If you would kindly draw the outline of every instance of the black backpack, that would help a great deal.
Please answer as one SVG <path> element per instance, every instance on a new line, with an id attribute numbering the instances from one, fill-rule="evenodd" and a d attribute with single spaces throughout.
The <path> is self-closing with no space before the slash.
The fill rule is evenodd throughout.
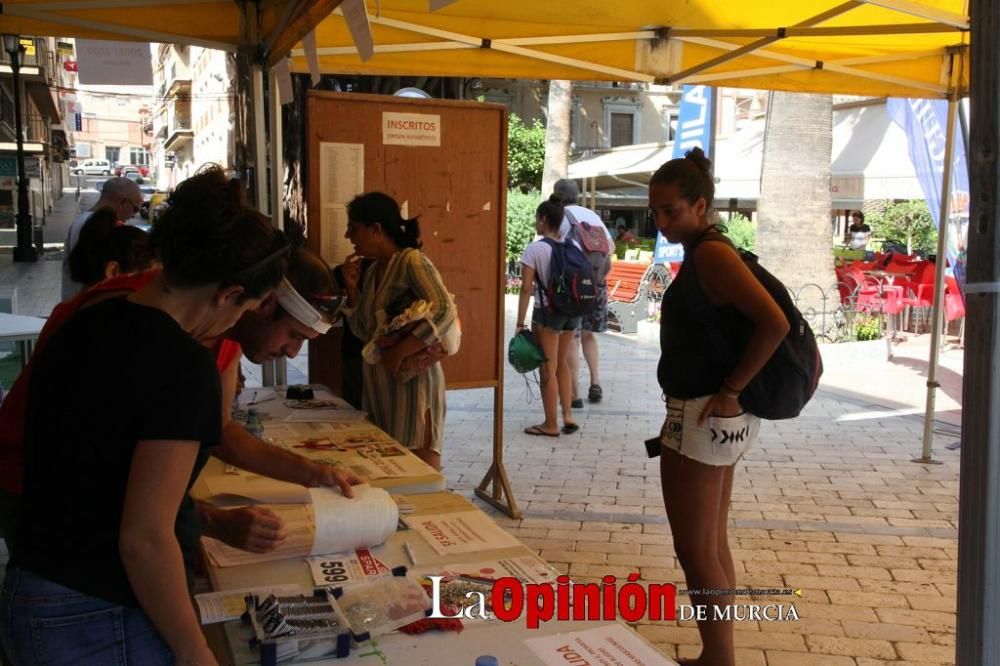
<path id="1" fill-rule="evenodd" d="M 551 312 L 556 312 L 572 317 L 579 317 L 589 314 L 596 307 L 598 288 L 594 279 L 593 269 L 582 250 L 570 241 L 558 242 L 550 238 L 541 238 L 545 243 L 549 245 L 552 251 L 548 283 L 543 285 L 545 307 Z"/>
<path id="2" fill-rule="evenodd" d="M 788 334 L 761 370 L 744 389 L 739 398 L 740 405 L 752 414 L 767 420 L 783 420 L 797 417 L 814 394 L 823 371 L 821 355 L 814 335 L 808 323 L 793 302 L 788 290 L 782 282 L 759 264 L 757 254 L 735 248 L 729 239 L 721 233 L 717 236 L 703 237 L 703 240 L 724 241 L 736 250 L 747 267 L 772 297 L 785 315 L 790 325 Z M 752 331 L 747 331 L 741 337 L 748 341 Z"/>

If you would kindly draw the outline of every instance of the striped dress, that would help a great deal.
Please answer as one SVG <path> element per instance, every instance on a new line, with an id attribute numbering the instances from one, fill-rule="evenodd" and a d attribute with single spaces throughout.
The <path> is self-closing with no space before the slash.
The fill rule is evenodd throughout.
<path id="1" fill-rule="evenodd" d="M 429 303 L 433 313 L 430 319 L 419 323 L 411 333 L 429 346 L 438 341 L 440 332 L 445 332 L 455 322 L 457 315 L 453 301 L 446 289 L 437 270 L 423 252 L 408 247 L 396 253 L 389 260 L 380 286 L 376 284 L 379 261 L 370 265 L 362 276 L 359 292 L 359 302 L 348 320 L 352 332 L 365 343 L 371 340 L 378 326 L 378 311 L 383 310 L 395 315 L 416 300 L 423 299 Z M 382 363 L 363 363 L 364 383 L 363 405 L 373 422 L 397 441 L 412 449 L 423 448 L 428 416 L 430 421 L 431 439 L 430 448 L 440 453 L 443 439 L 445 411 L 445 378 L 439 362 L 403 384 L 393 378 Z"/>

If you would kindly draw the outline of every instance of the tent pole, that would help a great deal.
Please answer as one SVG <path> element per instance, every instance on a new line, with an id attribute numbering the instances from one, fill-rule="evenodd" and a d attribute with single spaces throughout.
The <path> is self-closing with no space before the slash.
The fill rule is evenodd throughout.
<path id="1" fill-rule="evenodd" d="M 928 376 L 922 454 L 913 462 L 939 464 L 941 463 L 932 459 L 933 423 L 935 414 L 936 392 L 939 385 L 937 379 L 941 337 L 942 336 L 944 287 L 947 264 L 945 253 L 947 247 L 948 219 L 950 208 L 950 195 L 951 173 L 953 166 L 957 105 L 957 95 L 953 94 L 949 97 L 944 165 L 942 177 L 937 255 L 935 270 L 935 279 L 932 306 L 931 341 Z"/>
<path id="2" fill-rule="evenodd" d="M 967 327 L 964 359 L 959 501 L 956 652 L 953 662 L 965 666 L 990 666 L 1000 662 L 1000 604 L 997 597 L 1000 590 L 1000 461 L 1000 420 L 996 406 L 1000 392 L 1000 323 L 998 300 L 1000 277 L 998 230 L 1000 179 L 998 160 L 1000 149 L 1000 72 L 995 44 L 1000 24 L 1000 0 L 979 0 L 971 3 L 970 68 L 970 145 L 976 147 L 967 153 L 970 178 L 970 216 L 966 289 Z"/>
<path id="3" fill-rule="evenodd" d="M 254 203 L 258 211 L 265 215 L 270 216 L 272 208 L 269 204 L 268 191 L 267 162 L 267 149 L 265 115 L 264 86 L 265 75 L 263 66 L 258 62 L 253 62 L 250 68 L 253 124 Z M 264 362 L 262 366 L 262 386 L 275 386 L 277 382 L 276 364 L 272 362 Z"/>
<path id="4" fill-rule="evenodd" d="M 283 189 L 284 181 L 282 109 L 276 71 L 272 68 L 269 72 L 268 82 L 269 92 L 269 144 L 270 152 L 269 156 L 270 172 L 271 211 L 272 225 L 280 229 L 285 229 L 285 221 L 283 201 Z M 282 356 L 274 361 L 274 380 L 276 385 L 287 385 L 287 358 Z"/>

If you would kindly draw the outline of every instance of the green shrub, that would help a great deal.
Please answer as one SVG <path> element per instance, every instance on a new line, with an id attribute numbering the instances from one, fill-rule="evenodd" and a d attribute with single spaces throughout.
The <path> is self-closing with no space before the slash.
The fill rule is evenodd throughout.
<path id="1" fill-rule="evenodd" d="M 856 338 L 859 341 L 879 340 L 883 334 L 883 326 L 882 317 L 864 314 L 858 314 L 854 322 Z"/>
<path id="2" fill-rule="evenodd" d="M 531 242 L 535 235 L 535 212 L 542 199 L 539 190 L 531 190 L 526 193 L 517 188 L 508 190 L 506 217 L 507 222 L 506 237 L 507 261 L 519 260 L 526 246 Z"/>
<path id="3" fill-rule="evenodd" d="M 925 200 L 917 199 L 899 202 L 882 202 L 867 208 L 865 222 L 871 227 L 874 238 L 895 240 L 907 245 L 909 252 L 918 251 L 931 254 L 936 252 L 937 240 L 937 231 L 930 211 Z"/>
<path id="4" fill-rule="evenodd" d="M 515 114 L 511 113 L 509 117 L 508 138 L 508 187 L 525 191 L 541 189 L 545 150 L 545 127 L 536 119 L 529 127 Z"/>
<path id="5" fill-rule="evenodd" d="M 737 248 L 748 251 L 753 252 L 755 247 L 756 237 L 756 225 L 743 215 L 736 214 L 723 223 L 727 228 L 726 234 Z"/>

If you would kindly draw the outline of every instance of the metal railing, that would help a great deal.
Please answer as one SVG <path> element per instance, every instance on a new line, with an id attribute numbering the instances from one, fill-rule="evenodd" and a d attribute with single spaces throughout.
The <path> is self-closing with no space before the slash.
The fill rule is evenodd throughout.
<path id="1" fill-rule="evenodd" d="M 862 289 L 867 285 L 854 285 L 841 282 L 826 289 L 815 283 L 805 284 L 796 291 L 789 289 L 790 296 L 813 331 L 817 341 L 831 343 L 857 340 L 859 327 L 871 327 L 873 320 L 879 328 L 882 336 L 894 334 L 896 329 L 892 326 L 892 318 L 898 315 L 885 312 L 884 284 L 879 283 L 876 298 L 862 299 Z M 650 319 L 658 320 L 662 297 L 672 280 L 668 266 L 656 265 L 650 275 L 645 289 L 639 296 L 641 309 L 645 311 Z M 519 260 L 508 260 L 505 283 L 507 293 L 516 293 L 522 285 L 521 265 Z M 917 319 L 926 316 L 917 309 Z"/>

